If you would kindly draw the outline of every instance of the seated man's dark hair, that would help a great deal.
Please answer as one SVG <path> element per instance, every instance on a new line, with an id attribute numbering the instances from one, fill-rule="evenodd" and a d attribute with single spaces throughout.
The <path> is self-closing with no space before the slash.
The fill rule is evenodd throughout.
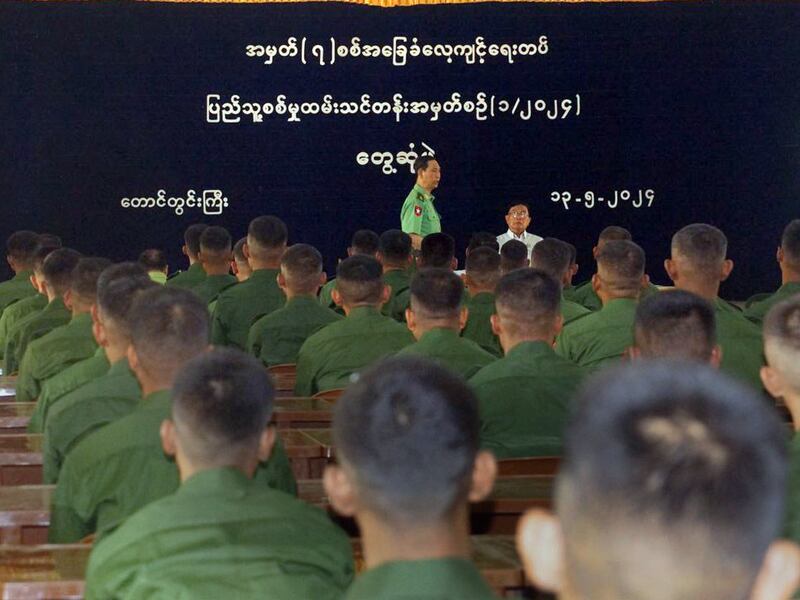
<path id="1" fill-rule="evenodd" d="M 113 321 L 115 327 L 126 337 L 130 337 L 130 322 L 129 318 L 132 306 L 135 300 L 141 292 L 153 288 L 157 285 L 149 277 L 144 267 L 137 263 L 131 262 L 124 262 L 110 266 L 102 271 L 97 281 L 97 304 L 104 320 L 109 319 Z"/>
<path id="2" fill-rule="evenodd" d="M 410 236 L 401 230 L 394 229 L 383 232 L 380 237 L 379 244 L 379 251 L 384 262 L 393 266 L 403 267 L 407 266 L 409 257 L 412 249 L 412 241 Z"/>
<path id="3" fill-rule="evenodd" d="M 341 296 L 344 304 L 353 305 L 373 305 L 379 303 L 384 287 L 382 266 L 375 258 L 365 255 L 354 255 L 340 262 L 337 268 L 336 288 Z"/>
<path id="4" fill-rule="evenodd" d="M 375 255 L 378 251 L 380 243 L 380 240 L 378 236 L 373 230 L 363 229 L 355 232 L 351 240 L 350 248 L 353 254 Z"/>
<path id="5" fill-rule="evenodd" d="M 793 219 L 784 229 L 781 240 L 781 247 L 783 251 L 785 262 L 795 270 L 800 271 L 800 219 Z"/>
<path id="6" fill-rule="evenodd" d="M 555 238 L 549 237 L 543 239 L 533 247 L 531 261 L 531 266 L 547 273 L 560 282 L 571 266 L 571 251 L 567 243 Z"/>
<path id="7" fill-rule="evenodd" d="M 229 255 L 231 251 L 232 238 L 230 234 L 225 228 L 217 226 L 209 226 L 203 232 L 200 238 L 200 247 L 201 251 L 211 253 L 217 255 Z"/>
<path id="8" fill-rule="evenodd" d="M 629 230 L 619 226 L 608 226 L 599 233 L 598 242 L 617 241 L 632 241 L 632 236 Z"/>
<path id="9" fill-rule="evenodd" d="M 718 277 L 720 268 L 727 256 L 727 238 L 721 230 L 711 225 L 702 223 L 694 223 L 683 228 L 672 236 L 671 247 L 674 259 L 676 254 L 689 261 L 692 270 L 700 274 L 714 278 Z"/>
<path id="10" fill-rule="evenodd" d="M 184 236 L 184 242 L 188 252 L 191 256 L 195 256 L 199 253 L 200 247 L 200 239 L 203 232 L 209 225 L 199 223 L 190 225 L 185 231 Z"/>
<path id="11" fill-rule="evenodd" d="M 545 272 L 537 269 L 526 268 L 512 271 L 501 278 L 495 289 L 495 304 L 497 313 L 502 320 L 504 328 L 509 330 L 516 329 L 531 332 L 546 332 L 552 327 L 556 317 L 560 314 L 561 294 L 561 286 L 557 280 Z"/>
<path id="12" fill-rule="evenodd" d="M 490 248 L 497 252 L 499 251 L 500 247 L 495 235 L 489 232 L 476 232 L 472 234 L 465 252 L 467 255 L 477 248 L 484 247 Z"/>
<path id="13" fill-rule="evenodd" d="M 98 279 L 103 271 L 112 265 L 111 261 L 105 258 L 97 257 L 83 257 L 77 263 L 72 273 L 70 288 L 73 298 L 79 299 L 90 304 L 94 303 L 96 299 Z"/>
<path id="14" fill-rule="evenodd" d="M 166 254 L 161 249 L 150 248 L 141 252 L 138 258 L 138 263 L 148 271 L 163 271 L 168 266 Z"/>
<path id="15" fill-rule="evenodd" d="M 248 228 L 248 238 L 251 238 L 257 245 L 266 250 L 282 248 L 287 243 L 288 237 L 288 232 L 285 224 L 282 220 L 275 216 L 260 216 L 251 221 Z"/>
<path id="16" fill-rule="evenodd" d="M 459 315 L 464 289 L 462 279 L 449 269 L 433 268 L 426 268 L 417 272 L 411 280 L 410 289 L 410 297 L 411 307 L 413 311 L 424 318 L 431 319 L 450 319 Z"/>
<path id="17" fill-rule="evenodd" d="M 617 240 L 606 242 L 598 252 L 596 258 L 598 265 L 598 275 L 609 290 L 621 295 L 637 296 L 641 291 L 643 278 L 645 270 L 645 255 L 641 247 L 630 241 Z"/>
<path id="18" fill-rule="evenodd" d="M 314 293 L 320 284 L 320 276 L 323 268 L 322 257 L 316 248 L 307 244 L 294 244 L 288 248 L 281 258 L 281 271 L 286 281 L 287 286 L 296 293 L 305 294 Z"/>
<path id="19" fill-rule="evenodd" d="M 72 280 L 72 274 L 82 255 L 75 250 L 68 248 L 60 248 L 48 253 L 42 263 L 41 270 L 42 275 L 57 296 L 62 296 L 69 290 Z"/>
<path id="20" fill-rule="evenodd" d="M 505 273 L 528 266 L 528 250 L 525 244 L 517 240 L 509 240 L 500 248 L 501 266 L 501 271 Z"/>
<path id="21" fill-rule="evenodd" d="M 239 262 L 246 262 L 247 260 L 244 254 L 244 246 L 247 241 L 247 237 L 244 237 L 239 239 L 233 247 L 234 259 Z"/>
<path id="22" fill-rule="evenodd" d="M 472 282 L 483 287 L 494 287 L 501 275 L 500 269 L 501 263 L 501 259 L 499 253 L 493 249 L 488 247 L 480 247 L 470 252 L 466 259 L 466 274 Z"/>
<path id="23" fill-rule="evenodd" d="M 421 242 L 420 259 L 421 266 L 426 267 L 451 268 L 453 260 L 455 256 L 455 241 L 449 234 L 443 233 L 433 233 L 424 237 Z"/>
<path id="24" fill-rule="evenodd" d="M 33 261 L 34 255 L 39 243 L 39 235 L 32 231 L 22 230 L 13 233 L 7 240 L 6 244 L 7 250 L 7 256 L 12 259 L 21 267 L 28 269 L 33 268 Z"/>

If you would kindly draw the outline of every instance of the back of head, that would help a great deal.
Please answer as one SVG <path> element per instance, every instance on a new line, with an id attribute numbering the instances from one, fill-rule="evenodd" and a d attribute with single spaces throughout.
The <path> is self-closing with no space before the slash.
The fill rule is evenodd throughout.
<path id="1" fill-rule="evenodd" d="M 192 359 L 183 367 L 175 380 L 172 391 L 172 413 L 177 435 L 182 449 L 193 464 L 206 467 L 237 466 L 247 463 L 249 458 L 257 453 L 260 437 L 271 419 L 274 389 L 267 372 L 259 362 L 241 351 L 230 349 L 216 349 Z"/>
<path id="2" fill-rule="evenodd" d="M 209 225 L 203 224 L 192 224 L 185 230 L 184 237 L 184 241 L 188 254 L 192 257 L 196 257 L 200 249 L 200 239 L 203 232 Z"/>
<path id="3" fill-rule="evenodd" d="M 40 242 L 34 252 L 32 264 L 34 271 L 41 273 L 43 268 L 43 264 L 46 258 L 54 251 L 61 248 L 60 244 L 59 246 Z"/>
<path id="4" fill-rule="evenodd" d="M 477 248 L 486 247 L 490 248 L 497 252 L 501 249 L 495 235 L 489 232 L 474 232 L 471 237 L 466 250 L 466 254 L 468 255 Z"/>
<path id="5" fill-rule="evenodd" d="M 470 252 L 466 260 L 466 273 L 471 283 L 482 288 L 489 289 L 493 289 L 502 274 L 500 272 L 501 260 L 499 253 L 492 248 L 484 247 L 480 247 Z"/>
<path id="6" fill-rule="evenodd" d="M 179 369 L 192 358 L 205 351 L 209 342 L 209 315 L 207 306 L 192 291 L 175 287 L 157 286 L 141 293 L 134 302 L 130 312 L 131 340 L 138 362 L 151 378 L 164 382 L 170 382 Z"/>
<path id="7" fill-rule="evenodd" d="M 239 239 L 233 247 L 233 251 L 234 259 L 237 263 L 246 263 L 247 259 L 244 253 L 244 246 L 247 241 L 247 237 L 244 237 Z"/>
<path id="8" fill-rule="evenodd" d="M 562 280 L 570 267 L 571 263 L 571 251 L 567 243 L 555 238 L 549 237 L 543 239 L 533 247 L 531 259 L 531 266 L 547 273 L 558 281 Z"/>
<path id="9" fill-rule="evenodd" d="M 129 319 L 132 305 L 140 293 L 153 288 L 157 285 L 149 277 L 144 267 L 137 263 L 129 262 L 124 262 L 110 266 L 103 270 L 97 281 L 97 305 L 102 319 L 106 324 L 111 321 L 116 332 L 129 339 L 131 325 Z"/>
<path id="10" fill-rule="evenodd" d="M 75 250 L 68 248 L 60 248 L 48 253 L 42 264 L 41 271 L 42 276 L 55 295 L 62 296 L 69 290 L 71 284 L 73 271 L 77 265 L 81 257 L 80 253 Z"/>
<path id="11" fill-rule="evenodd" d="M 36 250 L 39 244 L 39 235 L 32 231 L 22 230 L 14 233 L 8 238 L 6 243 L 7 251 L 7 257 L 15 262 L 18 268 L 28 270 L 33 268 L 33 261 Z"/>
<path id="12" fill-rule="evenodd" d="M 504 244 L 500 250 L 501 262 L 501 272 L 507 273 L 513 270 L 528 266 L 528 253 L 527 246 L 523 243 L 517 240 L 509 240 Z"/>
<path id="13" fill-rule="evenodd" d="M 379 250 L 383 264 L 403 268 L 407 267 L 412 248 L 412 241 L 410 236 L 401 230 L 395 229 L 386 231 L 380 236 L 379 245 Z"/>
<path id="14" fill-rule="evenodd" d="M 386 524 L 399 528 L 411 527 L 416 528 L 445 521 L 459 505 L 466 502 L 473 467 L 479 447 L 479 422 L 477 401 L 471 389 L 456 375 L 424 359 L 403 357 L 385 359 L 363 373 L 338 401 L 334 413 L 333 435 L 339 461 L 354 479 L 358 495 L 369 511 Z"/>
<path id="15" fill-rule="evenodd" d="M 111 261 L 105 258 L 97 257 L 84 257 L 79 260 L 73 271 L 70 286 L 71 296 L 74 303 L 80 303 L 86 305 L 91 305 L 96 301 L 98 280 L 102 272 L 107 268 L 112 265 Z"/>
<path id="16" fill-rule="evenodd" d="M 307 244 L 294 244 L 286 250 L 281 259 L 281 272 L 289 289 L 296 294 L 314 294 L 319 286 L 323 265 L 321 255 L 316 248 Z"/>
<path id="17" fill-rule="evenodd" d="M 225 228 L 217 226 L 209 226 L 203 232 L 200 238 L 200 250 L 203 255 L 209 254 L 215 257 L 220 257 L 226 261 L 230 260 L 232 239 L 230 234 Z"/>
<path id="18" fill-rule="evenodd" d="M 598 275 L 607 290 L 618 296 L 631 297 L 638 297 L 641 291 L 642 281 L 645 270 L 645 253 L 635 242 L 621 240 L 606 242 L 597 253 Z"/>
<path id="19" fill-rule="evenodd" d="M 693 293 L 681 290 L 669 290 L 652 295 L 642 300 L 636 310 L 635 323 L 635 344 L 643 358 L 661 358 L 684 359 L 702 362 L 709 362 L 716 343 L 716 328 L 714 310 L 709 302 Z"/>
<path id="20" fill-rule="evenodd" d="M 497 313 L 503 324 L 503 328 L 519 335 L 523 333 L 542 335 L 548 335 L 552 332 L 556 319 L 560 315 L 561 285 L 555 278 L 543 271 L 531 268 L 515 270 L 503 276 L 498 283 L 495 290 L 495 304 Z"/>
<path id="21" fill-rule="evenodd" d="M 781 247 L 784 257 L 784 262 L 791 268 L 796 271 L 800 271 L 800 219 L 794 219 L 786 226 L 783 232 L 781 242 Z"/>
<path id="22" fill-rule="evenodd" d="M 257 260 L 267 260 L 280 258 L 285 249 L 288 238 L 288 232 L 285 223 L 278 216 L 259 216 L 250 222 L 248 229 L 247 242 L 250 255 Z"/>
<path id="23" fill-rule="evenodd" d="M 800 393 L 800 298 L 795 296 L 777 304 L 771 308 L 765 319 L 763 328 L 764 344 L 764 350 L 768 364 L 779 372 L 786 383 L 795 393 Z"/>
<path id="24" fill-rule="evenodd" d="M 727 238 L 721 230 L 709 224 L 697 223 L 686 226 L 673 235 L 671 243 L 672 258 L 680 264 L 684 271 L 689 271 L 705 278 L 718 279 L 722 265 L 726 258 L 727 250 Z"/>
<path id="25" fill-rule="evenodd" d="M 350 249 L 352 254 L 361 254 L 373 256 L 379 251 L 380 239 L 376 233 L 371 230 L 363 229 L 355 232 L 351 240 Z"/>
<path id="26" fill-rule="evenodd" d="M 337 268 L 336 288 L 341 296 L 343 303 L 349 306 L 364 305 L 374 305 L 380 302 L 384 286 L 381 264 L 374 257 L 363 255 L 354 255 L 342 261 Z"/>
<path id="27" fill-rule="evenodd" d="M 576 401 L 576 410 L 566 436 L 566 450 L 557 485 L 556 504 L 565 539 L 566 577 L 578 596 L 600 600 L 623 599 L 631 600 L 747 600 L 767 549 L 782 527 L 786 478 L 785 439 L 776 416 L 757 394 L 707 366 L 668 361 L 631 364 L 604 372 L 586 382 Z"/>
<path id="28" fill-rule="evenodd" d="M 41 233 L 38 237 L 38 246 L 46 246 L 54 248 L 60 248 L 64 246 L 60 237 L 54 234 L 45 233 Z"/>
<path id="29" fill-rule="evenodd" d="M 443 233 L 434 233 L 426 236 L 422 239 L 420 251 L 420 262 L 422 267 L 451 268 L 455 254 L 455 243 L 453 238 L 449 234 Z"/>
<path id="30" fill-rule="evenodd" d="M 602 246 L 605 242 L 612 241 L 632 241 L 632 235 L 627 229 L 617 226 L 608 226 L 601 231 L 598 237 L 598 246 Z"/>
<path id="31" fill-rule="evenodd" d="M 138 262 L 142 267 L 148 271 L 164 271 L 168 266 L 166 254 L 160 249 L 151 248 L 143 251 L 138 258 Z"/>
<path id="32" fill-rule="evenodd" d="M 431 320 L 451 319 L 459 317 L 464 287 L 462 279 L 449 269 L 432 268 L 419 270 L 414 276 L 410 285 L 410 296 L 411 308 L 418 317 Z"/>

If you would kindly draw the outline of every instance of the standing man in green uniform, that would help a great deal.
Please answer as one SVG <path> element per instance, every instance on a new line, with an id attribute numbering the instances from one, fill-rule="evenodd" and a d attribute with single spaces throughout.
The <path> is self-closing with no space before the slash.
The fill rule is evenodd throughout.
<path id="1" fill-rule="evenodd" d="M 247 339 L 250 328 L 257 319 L 276 310 L 284 305 L 285 298 L 277 283 L 281 258 L 286 249 L 288 236 L 286 227 L 282 220 L 274 216 L 261 216 L 251 221 L 244 250 L 252 269 L 252 274 L 247 280 L 226 290 L 219 295 L 213 313 L 211 339 L 214 346 L 231 346 L 244 350 L 247 346 Z"/>
<path id="2" fill-rule="evenodd" d="M 796 294 L 800 294 L 800 219 L 795 219 L 788 224 L 783 232 L 780 246 L 777 251 L 777 260 L 780 268 L 782 279 L 782 286 L 770 296 L 747 307 L 744 312 L 745 316 L 752 321 L 758 324 L 762 323 L 766 314 L 773 305 Z"/>
<path id="3" fill-rule="evenodd" d="M 441 226 L 440 217 L 434 205 L 435 198 L 432 193 L 438 186 L 441 176 L 440 165 L 434 157 L 427 155 L 417 157 L 414 163 L 414 169 L 416 176 L 416 183 L 406 198 L 402 207 L 400 217 L 402 230 L 411 236 L 413 248 L 417 250 L 421 248 L 421 240 L 429 234 L 441 232 Z"/>
<path id="4" fill-rule="evenodd" d="M 205 279 L 191 289 L 207 304 L 213 302 L 221 292 L 237 283 L 237 278 L 230 274 L 231 252 L 232 238 L 226 229 L 216 226 L 209 226 L 202 233 L 200 239 L 200 247 L 198 259 L 206 274 Z"/>
<path id="5" fill-rule="evenodd" d="M 465 281 L 469 297 L 467 304 L 469 315 L 461 335 L 477 343 L 484 349 L 497 357 L 502 356 L 502 350 L 498 339 L 494 333 L 489 318 L 495 313 L 494 290 L 501 276 L 500 267 L 501 261 L 499 253 L 492 248 L 480 247 L 469 252 L 466 261 Z"/>
<path id="6" fill-rule="evenodd" d="M 148 505 L 94 547 L 88 565 L 86 600 L 131 597 L 235 598 L 239 600 L 254 600 L 265 598 L 339 600 L 352 579 L 354 570 L 351 544 L 342 530 L 331 522 L 325 513 L 283 492 L 261 487 L 252 480 L 258 462 L 269 459 L 277 434 L 270 422 L 274 391 L 267 373 L 256 360 L 236 350 L 220 349 L 192 360 L 178 377 L 173 388 L 171 416 L 161 425 L 161 439 L 165 453 L 175 457 L 182 483 L 177 491 Z"/>
<path id="7" fill-rule="evenodd" d="M 410 276 L 409 270 L 412 259 L 411 253 L 412 245 L 411 238 L 408 234 L 396 229 L 386 231 L 380 236 L 379 249 L 377 257 L 383 268 L 383 276 L 385 284 L 389 286 L 391 291 L 389 301 L 383 306 L 382 313 L 401 322 L 405 320 L 405 311 L 409 305 L 409 298 Z"/>
<path id="8" fill-rule="evenodd" d="M 351 244 L 347 249 L 347 256 L 362 255 L 377 257 L 380 242 L 377 234 L 371 230 L 359 230 L 352 237 Z M 332 292 L 336 285 L 334 277 L 323 285 L 319 294 L 319 303 L 323 306 L 343 315 L 341 308 L 337 306 L 332 297 Z"/>
<path id="9" fill-rule="evenodd" d="M 633 364 L 601 374 L 587 383 L 578 399 L 566 440 L 566 454 L 559 471 L 554 516 L 538 508 L 526 513 L 518 526 L 517 545 L 526 571 L 537 588 L 561 599 L 624 600 L 680 599 L 726 600 L 737 599 L 784 600 L 791 597 L 800 576 L 800 548 L 786 540 L 779 540 L 785 502 L 786 469 L 785 436 L 773 410 L 752 390 L 705 366 L 656 362 Z"/>
<path id="10" fill-rule="evenodd" d="M 488 600 L 495 596 L 470 559 L 469 502 L 478 502 L 490 494 L 498 467 L 492 455 L 479 449 L 479 418 L 476 398 L 460 377 L 422 358 L 400 357 L 381 361 L 350 387 L 337 403 L 333 428 L 338 465 L 329 465 L 324 475 L 324 487 L 334 509 L 341 514 L 354 517 L 361 530 L 366 571 L 357 577 L 344 600 L 383 600 L 403 598 L 434 598 Z"/>
<path id="11" fill-rule="evenodd" d="M 208 226 L 205 224 L 193 224 L 188 227 L 184 234 L 184 244 L 182 247 L 182 252 L 189 260 L 189 268 L 185 271 L 179 271 L 168 278 L 166 285 L 171 286 L 183 287 L 191 289 L 205 279 L 206 274 L 199 260 L 200 238 L 203 232 Z"/>
<path id="12" fill-rule="evenodd" d="M 603 308 L 599 311 L 576 320 L 564 328 L 557 340 L 557 352 L 562 356 L 585 367 L 594 369 L 621 358 L 629 347 L 633 345 L 633 327 L 637 303 L 646 280 L 644 251 L 634 242 L 619 240 L 606 242 L 597 254 L 597 272 L 592 279 L 593 289 L 603 304 Z"/>
<path id="13" fill-rule="evenodd" d="M 381 264 L 374 258 L 357 254 L 339 263 L 337 271 L 337 285 L 333 292 L 334 301 L 343 308 L 347 318 L 328 325 L 309 337 L 301 347 L 298 355 L 295 394 L 299 396 L 310 396 L 321 391 L 343 388 L 349 383 L 352 374 L 360 370 L 384 356 L 394 353 L 413 342 L 414 338 L 405 326 L 379 312 L 389 296 L 389 288 L 383 282 Z"/>
<path id="14" fill-rule="evenodd" d="M 295 244 L 286 250 L 282 258 L 278 282 L 287 299 L 286 305 L 257 320 L 251 328 L 248 337 L 248 351 L 267 366 L 290 363 L 296 363 L 300 348 L 308 337 L 323 327 L 344 318 L 331 310 L 317 303 L 317 292 L 326 279 L 320 253 L 312 246 L 305 244 Z"/>
<path id="15" fill-rule="evenodd" d="M 499 458 L 560 455 L 562 447 L 562 437 L 569 413 L 568 401 L 586 374 L 582 368 L 556 354 L 551 346 L 564 321 L 560 314 L 561 289 L 559 283 L 546 273 L 533 269 L 519 269 L 508 274 L 498 283 L 495 302 L 497 314 L 491 316 L 492 327 L 499 337 L 506 356 L 480 370 L 469 382 L 479 399 L 482 447 L 492 451 Z"/>
<path id="16" fill-rule="evenodd" d="M 170 416 L 171 408 L 171 388 L 178 373 L 189 360 L 208 350 L 209 319 L 207 307 L 190 290 L 159 286 L 141 293 L 135 300 L 130 319 L 132 327 L 128 361 L 140 384 L 143 398 L 133 412 L 89 434 L 70 451 L 61 469 L 52 502 L 49 538 L 52 543 L 77 542 L 93 532 L 102 535 L 117 527 L 127 518 L 145 505 L 174 492 L 179 484 L 178 470 L 173 460 L 164 455 L 159 434 L 162 421 Z M 261 483 L 294 492 L 295 483 L 287 458 L 281 447 L 277 447 L 268 463 L 258 467 L 256 477 Z"/>
<path id="17" fill-rule="evenodd" d="M 29 402 L 37 399 L 44 381 L 56 375 L 69 366 L 92 356 L 97 351 L 97 344 L 93 336 L 91 310 L 96 301 L 97 282 L 101 272 L 112 264 L 107 258 L 85 257 L 80 259 L 73 272 L 67 297 L 72 316 L 68 323 L 54 329 L 45 335 L 29 344 L 21 361 L 16 389 L 16 397 L 18 402 Z"/>
<path id="18" fill-rule="evenodd" d="M 760 369 L 764 363 L 761 331 L 739 311 L 718 297 L 720 283 L 728 278 L 733 269 L 733 261 L 727 258 L 727 239 L 723 232 L 712 225 L 698 223 L 684 227 L 673 236 L 671 244 L 671 257 L 665 261 L 665 269 L 677 288 L 692 292 L 712 303 L 715 311 L 718 341 L 722 351 L 721 369 L 747 382 L 761 391 Z"/>
<path id="19" fill-rule="evenodd" d="M 571 280 L 571 274 L 570 263 L 571 251 L 567 243 L 555 238 L 544 238 L 533 248 L 531 258 L 531 266 L 543 271 L 560 282 L 562 289 L 561 311 L 564 325 L 591 313 L 591 311 L 578 303 L 565 298 L 564 290 Z"/>
<path id="20" fill-rule="evenodd" d="M 433 359 L 466 379 L 472 376 L 483 367 L 494 361 L 496 357 L 483 349 L 476 343 L 459 335 L 467 320 L 468 309 L 462 305 L 464 286 L 460 278 L 449 269 L 425 269 L 416 273 L 411 283 L 411 305 L 406 312 L 407 326 L 418 341 L 400 351 L 398 355 L 415 355 Z"/>
<path id="21" fill-rule="evenodd" d="M 7 261 L 14 273 L 13 279 L 0 283 L 0 314 L 10 305 L 26 297 L 33 296 L 36 292 L 30 281 L 32 275 L 34 258 L 40 237 L 32 231 L 17 231 L 10 236 L 6 242 L 7 252 Z"/>

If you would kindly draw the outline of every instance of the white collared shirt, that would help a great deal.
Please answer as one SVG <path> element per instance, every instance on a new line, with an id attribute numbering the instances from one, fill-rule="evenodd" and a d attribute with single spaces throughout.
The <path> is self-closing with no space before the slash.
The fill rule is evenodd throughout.
<path id="1" fill-rule="evenodd" d="M 543 239 L 543 237 L 524 231 L 518 236 L 509 229 L 506 233 L 497 236 L 497 242 L 501 248 L 507 242 L 511 240 L 515 240 L 523 242 L 528 247 L 528 257 L 530 258 L 534 246 Z"/>

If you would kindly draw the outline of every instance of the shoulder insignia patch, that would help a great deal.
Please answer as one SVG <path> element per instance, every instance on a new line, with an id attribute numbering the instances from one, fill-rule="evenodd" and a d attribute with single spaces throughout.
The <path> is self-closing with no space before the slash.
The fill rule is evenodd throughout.
<path id="1" fill-rule="evenodd" d="M 418 205 L 415 205 L 414 209 L 414 213 L 416 217 L 421 217 L 423 212 L 422 207 Z"/>

